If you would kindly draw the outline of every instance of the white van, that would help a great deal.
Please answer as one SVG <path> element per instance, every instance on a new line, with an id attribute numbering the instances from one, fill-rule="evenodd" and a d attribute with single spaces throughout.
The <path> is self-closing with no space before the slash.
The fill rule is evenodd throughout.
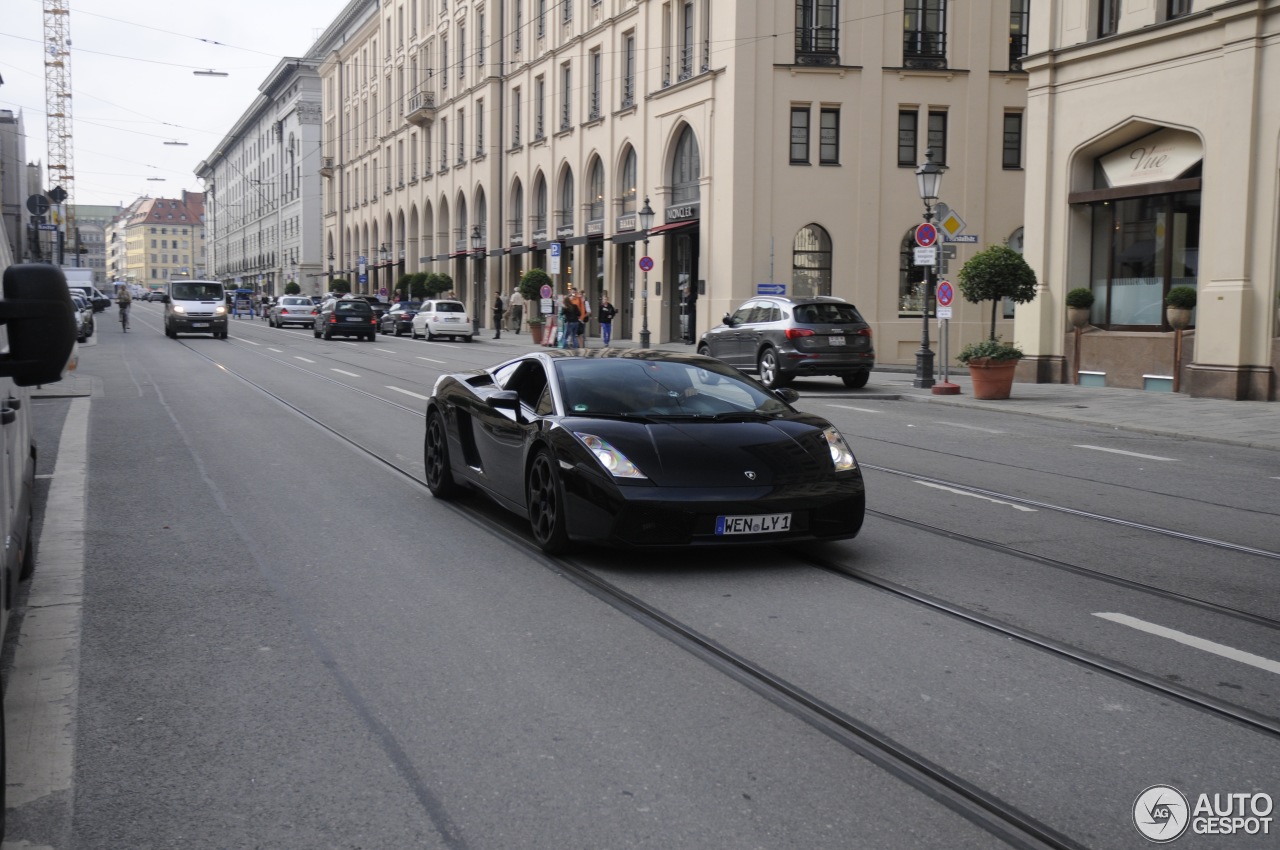
<path id="1" fill-rule="evenodd" d="M 164 310 L 164 328 L 166 336 L 175 339 L 178 333 L 210 333 L 216 338 L 226 339 L 228 335 L 228 311 L 223 284 L 218 281 L 181 279 L 170 282 L 168 292 L 163 296 Z"/>

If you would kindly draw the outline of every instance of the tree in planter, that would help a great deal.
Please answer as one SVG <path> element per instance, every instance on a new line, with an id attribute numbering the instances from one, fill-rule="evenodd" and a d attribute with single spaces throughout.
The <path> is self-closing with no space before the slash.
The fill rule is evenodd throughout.
<path id="1" fill-rule="evenodd" d="M 519 286 L 520 293 L 526 304 L 527 323 L 531 326 L 544 324 L 540 311 L 534 309 L 541 301 L 541 289 L 544 285 L 549 286 L 553 284 L 550 277 L 543 269 L 534 267 L 527 270 L 521 275 Z"/>
<path id="2" fill-rule="evenodd" d="M 412 299 L 420 301 L 428 297 L 428 292 L 426 284 L 429 275 L 425 272 L 418 272 L 409 276 L 408 289 L 409 294 Z"/>
<path id="3" fill-rule="evenodd" d="M 448 275 L 443 273 L 433 272 L 428 273 L 424 282 L 425 297 L 430 298 L 436 298 L 453 289 L 453 279 Z"/>
<path id="4" fill-rule="evenodd" d="M 297 282 L 291 281 L 285 284 L 284 291 L 284 295 L 296 295 L 301 293 L 301 287 Z"/>
<path id="5" fill-rule="evenodd" d="M 402 300 L 408 297 L 410 293 L 410 284 L 414 275 L 406 273 L 400 275 L 395 286 L 395 292 L 398 297 L 396 300 Z"/>
<path id="6" fill-rule="evenodd" d="M 352 291 L 351 281 L 343 278 L 336 278 L 331 281 L 330 292 L 349 293 Z"/>
<path id="7" fill-rule="evenodd" d="M 988 248 L 976 254 L 965 263 L 959 274 L 959 290 L 967 302 L 976 303 L 992 300 L 990 340 L 995 340 L 997 312 L 1000 301 L 1006 297 L 1017 303 L 1027 303 L 1035 298 L 1037 282 L 1034 272 L 1020 254 L 1005 246 L 996 245 Z"/>

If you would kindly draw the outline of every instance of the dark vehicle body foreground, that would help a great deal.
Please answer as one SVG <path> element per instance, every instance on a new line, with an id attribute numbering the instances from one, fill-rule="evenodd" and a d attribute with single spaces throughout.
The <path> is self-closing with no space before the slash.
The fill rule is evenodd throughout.
<path id="1" fill-rule="evenodd" d="M 479 490 L 506 508 L 530 519 L 535 541 L 548 553 L 564 552 L 570 540 L 636 547 L 778 543 L 800 540 L 852 538 L 860 531 L 865 511 L 864 483 L 859 467 L 841 434 L 824 419 L 789 406 L 798 396 L 791 390 L 771 391 L 715 359 L 664 350 L 593 350 L 536 352 L 483 371 L 441 376 L 428 403 L 424 452 L 428 486 L 437 497 L 450 498 L 462 487 Z"/>

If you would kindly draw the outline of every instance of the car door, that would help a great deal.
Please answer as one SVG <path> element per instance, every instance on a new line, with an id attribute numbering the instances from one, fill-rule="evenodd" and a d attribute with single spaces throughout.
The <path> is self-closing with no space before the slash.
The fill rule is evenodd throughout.
<path id="1" fill-rule="evenodd" d="M 758 305 L 756 301 L 747 301 L 732 314 L 730 323 L 717 329 L 717 345 L 711 348 L 711 355 L 730 365 L 737 367 L 752 365 L 749 360 L 744 362 L 743 346 L 742 342 L 743 328 L 749 323 L 751 315 L 757 310 Z"/>
<path id="2" fill-rule="evenodd" d="M 533 357 L 506 366 L 495 374 L 495 391 L 515 391 L 520 399 L 520 416 L 510 410 L 495 408 L 482 403 L 473 412 L 476 446 L 483 478 L 496 494 L 518 505 L 524 504 L 524 449 L 540 416 L 546 414 L 550 398 L 548 375 L 542 363 Z"/>

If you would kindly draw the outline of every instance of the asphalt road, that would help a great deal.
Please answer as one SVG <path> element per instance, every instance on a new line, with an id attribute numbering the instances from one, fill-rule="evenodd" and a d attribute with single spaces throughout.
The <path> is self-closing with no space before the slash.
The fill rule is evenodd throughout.
<path id="1" fill-rule="evenodd" d="M 1187 794 L 1280 793 L 1280 601 L 1273 589 L 1279 546 L 1274 453 L 919 404 L 806 394 L 799 405 L 830 417 L 848 437 L 867 475 L 870 515 L 859 539 L 835 545 L 650 555 L 586 549 L 562 561 L 541 556 L 518 519 L 477 498 L 439 503 L 420 485 L 423 400 L 438 373 L 492 364 L 493 347 L 380 337 L 375 343 L 313 340 L 310 333 L 233 321 L 231 341 L 162 337 L 158 305 L 137 305 L 130 335 L 107 322 L 81 356 L 94 396 L 36 402 L 43 493 L 73 483 L 77 434 L 83 432 L 83 590 L 26 612 L 9 653 L 10 687 L 43 671 L 27 657 L 50 610 L 60 612 L 65 651 L 46 662 L 68 682 L 55 704 L 53 746 L 22 732 L 38 721 L 10 710 L 9 832 L 5 846 L 183 848 L 880 848 L 1038 846 L 1121 848 L 1145 846 L 1132 812 L 1142 790 L 1166 782 Z M 1271 836 L 1183 835 L 1177 847 L 1275 847 Z M 42 534 L 75 541 L 74 508 L 42 515 Z M 45 546 L 30 595 L 65 571 Z M 1006 826 L 1010 817 L 1040 830 L 1034 839 Z M 1000 811 L 975 815 L 974 798 Z"/>

